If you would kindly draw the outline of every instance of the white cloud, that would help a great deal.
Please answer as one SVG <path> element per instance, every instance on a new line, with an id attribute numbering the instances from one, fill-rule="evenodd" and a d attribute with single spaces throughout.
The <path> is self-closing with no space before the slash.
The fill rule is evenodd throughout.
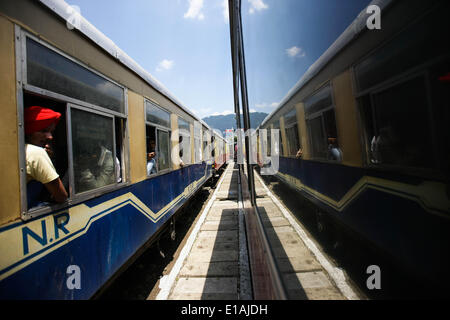
<path id="1" fill-rule="evenodd" d="M 269 103 L 265 103 L 255 104 L 255 108 L 259 109 L 263 109 L 268 108 L 266 109 L 276 108 L 279 104 L 278 102 L 274 102 L 270 104 Z"/>
<path id="2" fill-rule="evenodd" d="M 223 0 L 222 3 L 223 12 L 224 22 L 228 24 L 229 22 L 229 13 L 228 0 Z"/>
<path id="3" fill-rule="evenodd" d="M 295 46 L 292 47 L 286 50 L 286 53 L 291 57 L 297 57 L 302 58 L 300 57 L 305 57 L 305 51 L 301 48 L 299 48 Z"/>
<path id="4" fill-rule="evenodd" d="M 210 115 L 213 115 L 211 116 L 225 115 L 234 114 L 234 111 L 226 110 L 220 113 L 218 112 L 216 112 Z"/>
<path id="5" fill-rule="evenodd" d="M 163 59 L 158 65 L 156 69 L 156 71 L 161 72 L 159 71 L 169 70 L 173 67 L 174 63 L 174 61 L 172 60 Z"/>
<path id="6" fill-rule="evenodd" d="M 254 112 L 258 112 L 254 109 L 250 109 L 249 112 L 253 113 Z"/>
<path id="7" fill-rule="evenodd" d="M 256 11 L 260 11 L 268 8 L 268 5 L 263 2 L 263 0 L 248 0 L 251 6 L 249 10 L 249 13 L 252 14 Z"/>
<path id="8" fill-rule="evenodd" d="M 184 14 L 184 18 L 188 18 L 202 20 L 204 19 L 204 15 L 201 11 L 203 7 L 203 1 L 205 0 L 189 0 L 189 6 L 188 11 Z"/>

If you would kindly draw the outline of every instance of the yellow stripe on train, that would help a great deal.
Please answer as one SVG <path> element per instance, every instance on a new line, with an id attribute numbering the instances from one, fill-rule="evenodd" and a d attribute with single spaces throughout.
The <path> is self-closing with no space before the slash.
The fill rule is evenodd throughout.
<path id="1" fill-rule="evenodd" d="M 295 186 L 298 190 L 302 190 L 315 197 L 340 212 L 341 212 L 355 199 L 365 190 L 369 188 L 396 195 L 400 197 L 409 199 L 418 203 L 428 212 L 449 218 L 449 216 L 441 213 L 450 211 L 450 201 L 446 194 L 446 185 L 438 182 L 426 181 L 418 185 L 413 185 L 374 177 L 366 176 L 362 177 L 341 199 L 337 201 L 303 184 L 301 180 L 292 176 L 278 172 L 277 175 L 289 184 Z"/>

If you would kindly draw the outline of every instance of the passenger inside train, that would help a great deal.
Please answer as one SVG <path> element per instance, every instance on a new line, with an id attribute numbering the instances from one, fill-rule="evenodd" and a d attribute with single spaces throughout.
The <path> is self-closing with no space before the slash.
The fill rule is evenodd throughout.
<path id="1" fill-rule="evenodd" d="M 56 155 L 52 147 L 52 143 L 54 132 L 61 118 L 61 113 L 55 111 L 49 108 L 38 106 L 29 106 L 24 110 L 25 128 L 25 141 L 26 159 L 27 181 L 27 192 L 28 208 L 37 207 L 47 205 L 51 202 L 56 202 L 61 203 L 67 200 L 68 194 L 51 159 Z"/>
<path id="2" fill-rule="evenodd" d="M 148 152 L 147 155 L 147 175 L 150 175 L 156 173 L 156 161 L 155 142 L 154 140 L 150 140 L 150 142 L 148 146 L 147 147 Z"/>
<path id="3" fill-rule="evenodd" d="M 115 182 L 115 172 L 116 168 L 111 151 L 102 143 L 94 139 L 84 138 L 77 141 L 77 149 L 79 151 L 74 172 L 77 189 L 76 187 L 77 192 L 82 192 L 109 185 Z"/>

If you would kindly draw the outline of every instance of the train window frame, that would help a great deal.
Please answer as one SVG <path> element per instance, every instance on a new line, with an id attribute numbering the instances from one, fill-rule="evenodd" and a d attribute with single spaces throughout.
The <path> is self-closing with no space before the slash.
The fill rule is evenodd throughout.
<path id="1" fill-rule="evenodd" d="M 438 177 L 440 173 L 440 169 L 438 161 L 438 150 L 436 138 L 436 130 L 433 125 L 435 117 L 430 101 L 430 96 L 429 69 L 440 62 L 444 61 L 444 58 L 440 59 L 435 59 L 414 67 L 406 71 L 396 75 L 360 92 L 356 91 L 355 98 L 358 108 L 358 119 L 360 123 L 363 155 L 363 163 L 366 168 L 374 169 L 378 169 L 386 171 L 393 171 L 425 177 Z M 370 100 L 370 104 L 372 121 L 372 130 L 376 125 L 376 119 L 374 119 L 374 103 L 373 99 L 374 95 L 381 93 L 398 86 L 421 77 L 424 79 L 426 91 L 426 106 L 428 118 L 429 133 L 431 138 L 433 160 L 432 158 L 432 167 L 424 167 L 410 166 L 398 164 L 380 163 L 372 163 L 370 153 L 370 147 L 369 140 L 367 136 L 367 127 L 363 107 L 362 99 L 368 96 Z M 356 74 L 353 72 L 353 81 L 356 81 Z M 372 52 L 364 58 L 370 57 L 374 52 Z M 354 89 L 358 90 L 356 84 Z M 382 48 L 383 45 L 377 48 L 378 49 Z"/>
<path id="2" fill-rule="evenodd" d="M 202 131 L 203 129 L 201 123 L 197 121 L 194 121 L 194 126 L 193 124 L 194 130 L 194 162 L 195 164 L 202 163 L 203 159 L 202 144 Z"/>
<path id="3" fill-rule="evenodd" d="M 21 63 L 21 81 L 25 90 L 40 94 L 45 93 L 50 93 L 51 97 L 62 100 L 82 106 L 124 117 L 128 117 L 128 113 L 127 88 L 87 65 L 46 42 L 24 30 L 20 29 L 20 42 L 21 50 L 20 54 L 21 58 L 20 65 Z M 106 108 L 81 100 L 46 89 L 41 88 L 28 83 L 27 74 L 27 51 L 26 47 L 27 37 L 50 50 L 100 77 L 116 85 L 124 90 L 124 112 L 119 112 Z"/>
<path id="4" fill-rule="evenodd" d="M 286 149 L 287 158 L 296 158 L 296 153 L 297 155 L 298 150 L 303 148 L 301 142 L 301 138 L 299 135 L 298 129 L 299 126 L 297 118 L 297 111 L 295 107 L 291 108 L 283 114 L 283 118 L 285 119 L 284 129 L 286 136 L 287 151 Z M 295 133 L 297 137 L 298 146 L 294 152 L 295 153 L 291 154 L 291 144 L 290 140 L 288 136 L 288 130 L 293 128 L 296 127 Z M 295 121 L 290 123 L 286 123 L 286 115 L 290 115 L 288 114 L 293 113 L 295 114 Z"/>
<path id="5" fill-rule="evenodd" d="M 171 149 L 171 143 L 172 131 L 170 128 L 170 118 L 171 112 L 152 101 L 147 98 L 144 98 L 144 113 L 145 125 L 146 131 L 148 126 L 154 127 L 155 131 L 155 150 L 159 150 L 159 131 L 168 133 L 168 140 L 169 138 L 168 144 L 169 148 L 168 153 L 169 160 L 170 159 Z M 147 106 L 149 105 L 155 107 L 168 114 L 169 116 L 169 126 L 164 126 L 147 120 Z M 146 174 L 148 178 L 153 178 L 157 176 L 165 174 L 173 170 L 173 166 L 172 161 L 169 161 L 169 166 L 167 169 L 159 170 L 159 168 L 157 165 L 157 172 L 152 174 Z M 158 163 L 159 156 L 157 152 L 157 158 L 156 162 Z M 146 152 L 147 155 L 147 149 Z"/>
<path id="6" fill-rule="evenodd" d="M 279 132 L 279 137 L 278 146 L 279 156 L 283 156 L 284 155 L 283 140 L 281 131 L 281 127 L 280 118 L 279 118 L 273 122 L 273 129 L 277 130 L 278 128 Z"/>
<path id="7" fill-rule="evenodd" d="M 185 168 L 186 167 L 192 165 L 192 156 L 191 152 L 192 146 L 192 140 L 190 130 L 190 126 L 191 122 L 187 121 L 187 120 L 180 116 L 178 116 L 178 129 L 179 137 L 183 137 L 182 138 L 179 142 L 179 147 L 182 146 L 179 150 L 183 152 L 183 156 L 180 156 L 180 160 L 182 160 Z M 189 138 L 189 157 L 185 158 L 190 161 L 188 162 L 184 161 L 185 155 L 185 150 L 183 145 L 182 144 L 185 138 Z M 189 130 L 180 129 L 180 120 L 185 122 L 189 127 Z"/>
<path id="8" fill-rule="evenodd" d="M 350 67 L 353 93 L 357 105 L 358 123 L 360 133 L 360 141 L 362 149 L 363 166 L 369 169 L 383 170 L 389 172 L 398 172 L 402 174 L 410 175 L 428 179 L 441 179 L 444 172 L 445 174 L 445 164 L 441 162 L 439 155 L 440 150 L 438 146 L 439 142 L 436 138 L 439 131 L 434 123 L 437 119 L 432 106 L 430 90 L 431 85 L 429 75 L 433 67 L 449 61 L 450 57 L 448 52 L 427 58 L 427 60 L 421 60 L 420 63 L 410 66 L 401 72 L 392 75 L 388 78 L 365 89 L 361 90 L 356 71 L 357 66 L 387 47 L 408 32 L 408 34 L 432 15 L 434 9 L 425 12 L 420 16 L 401 28 L 396 32 L 373 48 L 368 52 L 352 63 Z M 381 90 L 387 86 L 393 87 L 418 76 L 421 72 L 425 73 L 427 96 L 427 106 L 430 120 L 429 127 L 433 148 L 431 152 L 433 156 L 433 168 L 415 167 L 402 165 L 384 164 L 373 164 L 369 155 L 370 146 L 366 134 L 367 132 L 363 109 L 361 101 L 363 97 L 368 95 L 374 90 Z"/>
<path id="9" fill-rule="evenodd" d="M 330 80 L 313 92 L 303 99 L 305 106 L 305 123 L 307 131 L 309 148 L 311 156 L 311 160 L 320 162 L 329 163 L 342 163 L 343 159 L 342 154 L 342 149 L 339 143 L 339 129 L 338 124 L 336 118 L 336 107 L 334 94 L 333 85 L 332 81 Z M 338 148 L 341 154 L 341 160 L 333 159 L 328 159 L 327 156 L 323 157 L 319 157 L 313 153 L 313 142 L 312 140 L 313 136 L 311 133 L 311 121 L 315 120 L 320 117 L 321 119 L 322 133 L 325 140 L 323 142 L 328 146 L 325 118 L 324 114 L 332 110 L 334 114 L 334 124 L 336 132 L 336 138 L 338 142 Z M 314 112 L 308 114 L 306 107 L 306 101 L 311 98 L 326 88 L 329 92 L 331 100 L 331 105 Z"/>
<path id="10" fill-rule="evenodd" d="M 21 219 L 24 221 L 44 215 L 54 211 L 63 209 L 109 192 L 123 188 L 129 185 L 129 166 L 130 162 L 129 153 L 128 98 L 128 89 L 99 72 L 89 67 L 83 63 L 35 36 L 17 25 L 15 25 L 15 29 L 16 79 L 17 83 L 16 90 L 18 125 L 18 137 L 19 157 L 20 179 Z M 62 103 L 66 104 L 66 119 L 67 151 L 69 182 L 68 199 L 63 203 L 51 203 L 48 205 L 36 208 L 28 208 L 27 200 L 26 163 L 25 147 L 24 106 L 23 98 L 25 93 L 34 94 L 42 97 L 46 99 L 52 99 Z M 120 152 L 121 159 L 120 167 L 121 181 L 105 186 L 93 189 L 82 193 L 76 194 L 72 192 L 74 183 L 73 176 L 73 160 L 72 139 L 70 118 L 71 108 L 82 109 L 87 112 L 92 113 L 102 114 L 112 118 L 113 126 L 114 146 L 114 154 L 116 154 L 116 121 L 119 119 L 125 123 Z M 124 100 L 123 105 L 123 113 L 106 108 L 84 101 L 45 89 L 34 86 L 27 82 L 27 47 L 26 49 L 27 38 L 29 38 L 50 50 L 56 53 L 122 88 Z"/>

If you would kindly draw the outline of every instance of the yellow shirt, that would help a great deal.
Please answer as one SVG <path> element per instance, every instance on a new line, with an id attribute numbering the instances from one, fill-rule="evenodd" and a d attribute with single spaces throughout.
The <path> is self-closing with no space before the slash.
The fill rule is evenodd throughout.
<path id="1" fill-rule="evenodd" d="M 27 183 L 32 180 L 36 180 L 44 184 L 48 183 L 54 180 L 59 177 L 56 171 L 52 162 L 44 148 L 40 147 L 30 144 L 25 144 L 26 152 L 26 161 L 27 179 Z"/>

